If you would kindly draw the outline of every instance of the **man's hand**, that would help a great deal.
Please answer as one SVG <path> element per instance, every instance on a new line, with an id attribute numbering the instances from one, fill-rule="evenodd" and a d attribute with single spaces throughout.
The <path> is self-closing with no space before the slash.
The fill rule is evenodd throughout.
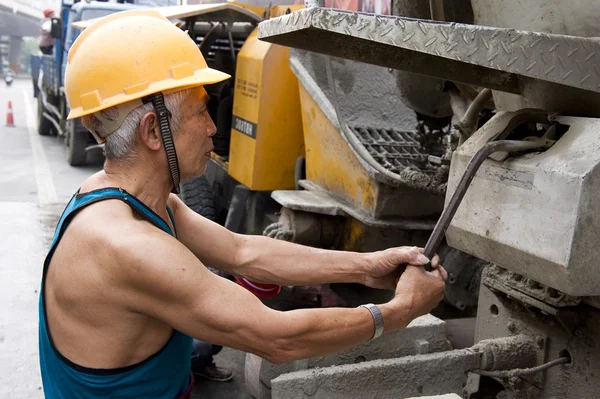
<path id="1" fill-rule="evenodd" d="M 393 290 L 396 286 L 396 281 L 398 277 L 398 267 L 405 265 L 410 265 L 421 266 L 426 264 L 430 261 L 422 254 L 423 249 L 415 247 L 398 247 L 372 253 L 369 261 L 366 266 L 363 284 L 372 288 Z M 436 256 L 432 261 L 432 267 L 436 268 L 440 258 Z"/>
<path id="2" fill-rule="evenodd" d="M 421 266 L 408 265 L 398 281 L 395 292 L 395 297 L 389 302 L 385 304 L 387 319 L 384 314 L 384 327 L 387 323 L 386 330 L 393 330 L 401 328 L 405 328 L 408 323 L 418 317 L 429 313 L 444 297 L 445 280 L 447 279 L 447 273 L 443 267 L 439 264 L 439 259 L 436 255 L 432 260 L 433 271 L 428 272 Z"/>

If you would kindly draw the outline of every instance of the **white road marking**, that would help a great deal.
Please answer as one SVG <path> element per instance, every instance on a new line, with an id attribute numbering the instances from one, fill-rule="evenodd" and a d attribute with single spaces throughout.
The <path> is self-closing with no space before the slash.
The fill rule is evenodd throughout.
<path id="1" fill-rule="evenodd" d="M 34 165 L 34 171 L 38 194 L 38 199 L 40 204 L 48 204 L 58 202 L 58 197 L 54 184 L 46 154 L 40 139 L 36 130 L 36 125 L 31 100 L 28 96 L 29 92 L 24 90 L 23 95 L 25 105 L 27 124 Z"/>

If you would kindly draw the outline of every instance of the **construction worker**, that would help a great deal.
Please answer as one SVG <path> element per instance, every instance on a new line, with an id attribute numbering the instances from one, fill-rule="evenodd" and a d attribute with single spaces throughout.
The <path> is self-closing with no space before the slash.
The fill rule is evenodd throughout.
<path id="1" fill-rule="evenodd" d="M 55 39 L 52 36 L 51 32 L 52 22 L 51 20 L 54 15 L 54 9 L 46 9 L 43 11 L 44 17 L 41 24 L 41 33 L 39 41 L 39 46 L 40 50 L 43 54 L 50 55 L 53 53 L 53 48 L 55 43 Z"/>
<path id="2" fill-rule="evenodd" d="M 105 144 L 105 168 L 85 181 L 63 211 L 44 266 L 40 296 L 39 346 L 41 371 L 45 398 L 189 398 L 194 381 L 190 368 L 193 339 L 250 352 L 276 363 L 339 352 L 380 336 L 383 332 L 405 328 L 411 320 L 430 311 L 443 297 L 446 274 L 437 256 L 431 259 L 433 270 L 429 273 L 421 266 L 428 261 L 417 248 L 400 247 L 369 253 L 322 250 L 259 236 L 238 235 L 194 213 L 176 195 L 180 180 L 201 175 L 209 159 L 215 127 L 206 110 L 207 95 L 203 87 L 229 78 L 226 74 L 209 68 L 192 39 L 153 9 L 124 11 L 104 17 L 81 33 L 69 52 L 64 85 L 70 107 L 69 119 L 80 117 L 98 141 Z M 265 306 L 255 295 L 239 284 L 211 273 L 205 265 L 264 284 L 295 285 L 353 282 L 395 291 L 395 297 L 387 303 L 349 308 L 300 309 L 282 313 Z M 398 265 L 408 264 L 398 281 Z"/>

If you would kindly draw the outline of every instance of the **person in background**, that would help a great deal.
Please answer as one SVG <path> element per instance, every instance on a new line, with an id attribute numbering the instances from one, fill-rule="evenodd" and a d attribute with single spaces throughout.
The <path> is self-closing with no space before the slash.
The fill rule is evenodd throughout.
<path id="1" fill-rule="evenodd" d="M 219 345 L 212 344 L 195 339 L 193 341 L 193 349 L 191 359 L 191 369 L 194 375 L 211 381 L 222 382 L 232 381 L 233 377 L 233 372 L 225 368 L 216 366 L 213 357 L 221 351 L 223 347 Z"/>
<path id="2" fill-rule="evenodd" d="M 42 53 L 50 56 L 53 52 L 53 48 L 56 40 L 52 37 L 51 32 L 52 21 L 51 20 L 54 15 L 54 10 L 50 9 L 43 10 L 44 18 L 41 25 L 41 34 L 39 42 L 39 47 Z"/>

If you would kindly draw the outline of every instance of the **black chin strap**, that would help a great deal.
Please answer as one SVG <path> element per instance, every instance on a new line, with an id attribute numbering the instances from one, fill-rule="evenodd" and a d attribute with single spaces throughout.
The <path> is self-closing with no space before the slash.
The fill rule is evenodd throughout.
<path id="1" fill-rule="evenodd" d="M 165 105 L 163 93 L 156 93 L 142 98 L 143 103 L 152 103 L 155 112 L 157 116 L 160 130 L 160 133 L 168 162 L 173 184 L 173 193 L 179 194 L 180 174 L 177 155 L 175 149 L 173 138 L 169 122 L 169 117 L 170 113 Z"/>

